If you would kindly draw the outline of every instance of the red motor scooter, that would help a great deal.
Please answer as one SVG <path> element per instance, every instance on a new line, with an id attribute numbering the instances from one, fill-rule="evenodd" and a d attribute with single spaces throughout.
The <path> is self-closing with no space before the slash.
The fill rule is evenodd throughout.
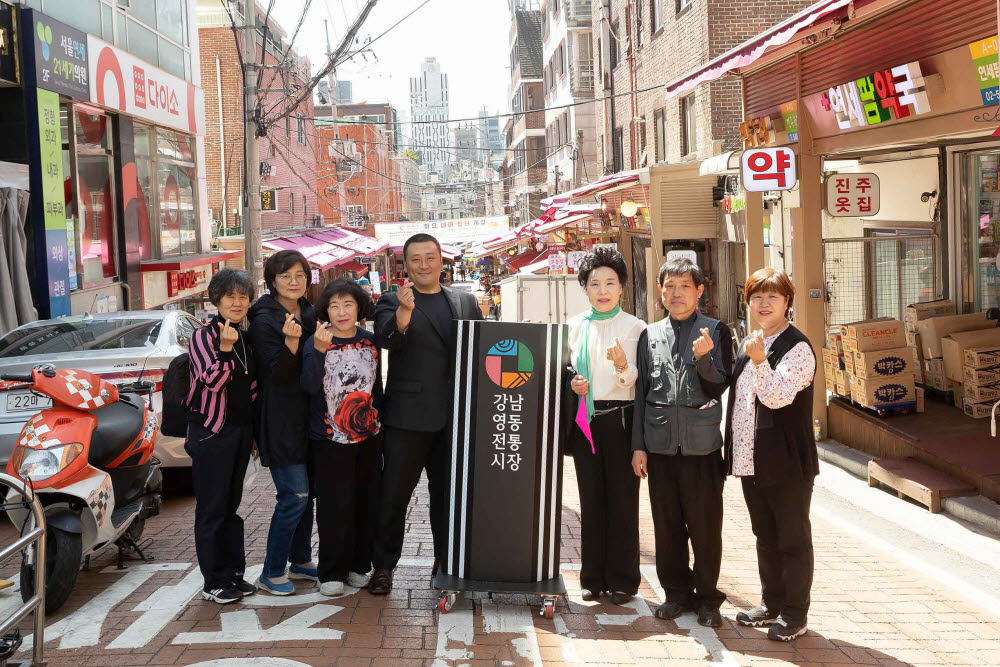
<path id="1" fill-rule="evenodd" d="M 162 478 L 153 450 L 157 429 L 156 415 L 150 404 L 154 383 L 140 381 L 119 387 L 88 372 L 44 366 L 34 368 L 30 375 L 0 374 L 0 379 L 51 399 L 52 405 L 28 419 L 7 465 L 7 473 L 25 481 L 44 506 L 46 521 L 46 614 L 60 609 L 74 588 L 82 557 L 89 557 L 111 543 L 119 547 L 119 566 L 125 549 L 133 551 L 144 560 L 149 560 L 138 544 L 147 518 L 160 514 Z M 25 602 L 33 595 L 34 567 L 27 556 L 21 567 L 21 593 Z M 12 509 L 7 513 L 14 525 L 23 531 L 28 521 L 28 509 Z M 12 490 L 7 498 L 12 504 L 23 500 L 20 494 Z"/>

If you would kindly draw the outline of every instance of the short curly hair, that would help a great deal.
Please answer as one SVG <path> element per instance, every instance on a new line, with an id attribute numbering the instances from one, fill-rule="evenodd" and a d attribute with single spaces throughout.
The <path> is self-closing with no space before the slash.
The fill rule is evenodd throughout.
<path id="1" fill-rule="evenodd" d="M 254 281 L 246 270 L 226 267 L 218 271 L 212 278 L 207 289 L 210 302 L 217 307 L 222 298 L 230 294 L 239 294 L 246 295 L 252 303 L 255 297 Z"/>
<path id="2" fill-rule="evenodd" d="M 353 281 L 345 278 L 339 278 L 326 285 L 314 304 L 318 320 L 329 323 L 328 308 L 331 300 L 336 297 L 349 296 L 353 298 L 358 306 L 358 321 L 365 321 L 370 317 L 374 309 L 371 297 L 366 290 Z"/>
<path id="3" fill-rule="evenodd" d="M 609 246 L 598 246 L 584 257 L 578 269 L 578 280 L 580 285 L 585 288 L 591 274 L 595 270 L 602 267 L 606 267 L 615 271 L 622 286 L 626 283 L 628 276 L 627 266 L 621 254 Z"/>

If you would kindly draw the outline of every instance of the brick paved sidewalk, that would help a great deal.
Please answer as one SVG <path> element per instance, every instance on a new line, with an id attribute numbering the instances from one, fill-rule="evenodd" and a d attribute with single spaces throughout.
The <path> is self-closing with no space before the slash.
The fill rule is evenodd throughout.
<path id="1" fill-rule="evenodd" d="M 1000 664 L 1000 618 L 991 618 L 932 581 L 822 521 L 813 520 L 817 562 L 809 634 L 790 645 L 769 642 L 762 631 L 737 627 L 732 620 L 737 611 L 757 603 L 760 593 L 752 535 L 738 484 L 726 484 L 725 550 L 720 588 L 728 594 L 724 627 L 714 631 L 699 627 L 691 614 L 672 622 L 653 618 L 649 607 L 659 602 L 653 555 L 653 532 L 645 487 L 642 493 L 642 597 L 627 608 L 581 600 L 575 568 L 579 554 L 578 501 L 571 462 L 567 462 L 562 536 L 564 575 L 571 595 L 560 600 L 554 621 L 538 617 L 539 600 L 522 596 L 474 596 L 474 611 L 465 599 L 446 617 L 436 613 L 436 592 L 430 587 L 431 541 L 424 484 L 411 507 L 404 556 L 392 595 L 380 598 L 356 591 L 337 599 L 322 598 L 299 582 L 300 596 L 283 598 L 254 595 L 246 603 L 221 607 L 201 600 L 192 533 L 193 499 L 182 496 L 166 500 L 163 514 L 149 522 L 146 530 L 156 562 L 115 571 L 111 552 L 91 564 L 66 608 L 49 622 L 45 655 L 54 666 L 208 664 L 214 667 L 297 667 L 301 665 L 357 665 L 688 664 L 744 665 L 780 662 L 799 664 Z M 245 492 L 243 511 L 247 519 L 248 562 L 259 565 L 263 558 L 274 489 L 265 470 Z M 19 593 L 0 592 L 0 616 L 19 602 Z"/>

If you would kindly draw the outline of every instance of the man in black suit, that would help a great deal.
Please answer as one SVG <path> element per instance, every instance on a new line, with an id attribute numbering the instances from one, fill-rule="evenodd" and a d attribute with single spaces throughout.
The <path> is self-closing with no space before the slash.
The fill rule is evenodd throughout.
<path id="1" fill-rule="evenodd" d="M 453 410 L 455 345 L 455 320 L 483 319 L 473 294 L 442 287 L 440 279 L 443 262 L 439 241 L 427 234 L 416 234 L 404 243 L 403 256 L 409 278 L 398 292 L 383 294 L 376 305 L 375 334 L 377 346 L 389 350 L 389 369 L 382 414 L 384 430 L 384 468 L 373 558 L 375 570 L 368 590 L 375 595 L 391 592 L 393 571 L 401 555 L 404 536 L 406 510 L 422 470 L 426 469 L 430 498 L 430 516 L 436 562 L 443 560 L 446 540 L 446 493 L 450 463 L 450 442 L 448 427 Z"/>

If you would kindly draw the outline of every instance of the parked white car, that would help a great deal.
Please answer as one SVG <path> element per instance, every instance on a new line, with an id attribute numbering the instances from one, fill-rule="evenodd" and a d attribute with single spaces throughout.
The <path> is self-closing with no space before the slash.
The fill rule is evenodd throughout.
<path id="1" fill-rule="evenodd" d="M 139 377 L 155 382 L 154 407 L 159 418 L 162 408 L 161 380 L 171 360 L 188 349 L 190 337 L 202 324 L 184 311 L 147 311 L 129 311 L 68 317 L 39 321 L 21 326 L 0 338 L 0 373 L 25 373 L 38 364 L 51 364 L 57 368 L 73 368 L 95 373 L 116 384 L 133 381 Z M 5 466 L 27 419 L 50 404 L 50 399 L 22 389 L 11 389 L 0 382 L 0 465 Z M 163 436 L 161 432 L 156 439 L 155 455 L 164 467 L 189 467 L 191 463 L 183 448 L 184 439 Z"/>

